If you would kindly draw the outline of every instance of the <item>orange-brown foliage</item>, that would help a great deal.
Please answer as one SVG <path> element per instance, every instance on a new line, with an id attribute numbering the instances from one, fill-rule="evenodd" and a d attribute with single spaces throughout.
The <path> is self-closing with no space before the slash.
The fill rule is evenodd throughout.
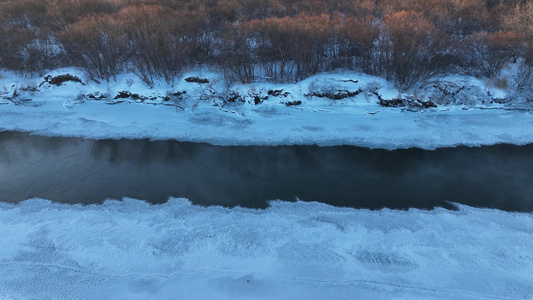
<path id="1" fill-rule="evenodd" d="M 384 74 L 406 86 L 424 70 L 440 68 L 434 54 L 444 53 L 467 66 L 466 71 L 486 68 L 477 66 L 479 58 L 484 60 L 483 64 L 497 67 L 500 63 L 494 57 L 531 56 L 533 33 L 533 2 L 518 0 L 179 0 L 0 0 L 0 65 L 9 68 L 28 63 L 27 59 L 49 61 L 41 45 L 56 42 L 59 36 L 70 60 L 78 66 L 90 62 L 91 68 L 101 64 L 94 77 L 110 77 L 125 65 L 133 66 L 148 83 L 152 74 L 169 80 L 184 68 L 195 63 L 220 63 L 245 81 L 253 80 L 256 71 L 260 69 L 273 80 L 295 80 L 317 72 L 337 67 L 361 69 L 374 74 Z M 101 55 L 113 57 L 116 67 L 104 68 L 105 60 L 96 61 Z M 483 48 L 486 54 L 476 57 L 476 63 L 467 63 Z M 110 49 L 123 49 L 123 55 L 112 53 Z"/>

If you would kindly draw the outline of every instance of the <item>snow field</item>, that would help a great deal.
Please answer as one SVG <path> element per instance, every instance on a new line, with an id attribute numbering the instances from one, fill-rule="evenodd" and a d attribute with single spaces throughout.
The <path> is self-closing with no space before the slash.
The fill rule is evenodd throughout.
<path id="1" fill-rule="evenodd" d="M 337 208 L 317 203 L 291 203 L 274 201 L 267 210 L 195 206 L 183 199 L 172 199 L 164 205 L 150 205 L 142 201 L 127 199 L 86 206 L 57 204 L 46 200 L 32 199 L 16 205 L 0 204 L 0 231 L 2 235 L 0 246 L 0 292 L 5 299 L 178 299 L 353 299 L 362 298 L 385 299 L 530 299 L 533 295 L 533 215 L 459 206 L 458 212 L 441 209 L 398 211 L 385 209 L 378 211 Z"/>

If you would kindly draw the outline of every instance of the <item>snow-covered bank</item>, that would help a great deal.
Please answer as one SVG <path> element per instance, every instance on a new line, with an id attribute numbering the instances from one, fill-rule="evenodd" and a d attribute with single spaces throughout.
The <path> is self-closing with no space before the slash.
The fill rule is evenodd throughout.
<path id="1" fill-rule="evenodd" d="M 351 145 L 388 149 L 414 147 L 430 149 L 460 145 L 474 146 L 501 143 L 524 144 L 533 142 L 533 116 L 526 100 L 502 104 L 509 96 L 506 92 L 471 78 L 450 78 L 445 81 L 450 95 L 438 94 L 434 87 L 421 91 L 414 103 L 411 95 L 400 94 L 392 85 L 383 79 L 353 72 L 322 74 L 294 84 L 275 84 L 260 83 L 245 85 L 235 84 L 228 88 L 217 74 L 205 71 L 195 73 L 211 83 L 179 81 L 172 88 L 163 84 L 150 90 L 132 75 L 125 75 L 110 83 L 82 83 L 67 81 L 58 86 L 44 82 L 42 78 L 28 79 L 4 73 L 0 81 L 4 88 L 0 103 L 0 130 L 27 131 L 42 135 L 69 136 L 92 138 L 135 138 L 172 139 L 226 145 L 288 145 L 292 144 Z M 383 107 L 379 101 L 392 101 L 396 99 L 411 103 L 406 107 Z M 51 75 L 70 73 L 76 74 L 74 70 L 61 70 Z M 465 88 L 456 88 L 463 80 Z M 437 102 L 438 107 L 430 107 Z"/>
<path id="2" fill-rule="evenodd" d="M 442 210 L 372 211 L 330 207 L 324 204 L 275 202 L 266 210 L 193 206 L 184 199 L 171 199 L 167 204 L 153 206 L 137 200 L 109 201 L 102 205 L 79 206 L 56 204 L 42 200 L 29 200 L 17 205 L 0 204 L 0 230 L 2 234 L 0 257 L 0 293 L 4 299 L 177 299 L 466 299 L 530 299 L 533 295 L 533 215 L 472 208 L 463 206 L 457 211 Z"/>
<path id="3" fill-rule="evenodd" d="M 469 145 L 474 146 L 501 143 L 524 144 L 533 143 L 533 116 L 528 112 L 496 110 L 459 110 L 417 113 L 409 112 L 402 112 L 397 109 L 384 109 L 373 115 L 366 114 L 366 110 L 349 107 L 333 108 L 325 106 L 321 109 L 303 110 L 279 107 L 261 112 L 242 115 L 227 113 L 211 107 L 199 108 L 192 112 L 176 112 L 173 107 L 138 104 L 120 104 L 112 107 L 101 103 L 86 102 L 82 105 L 66 108 L 57 102 L 48 102 L 37 108 L 21 106 L 1 106 L 0 128 L 4 130 L 29 131 L 39 135 L 84 137 L 97 139 L 108 138 L 133 138 L 174 139 L 182 141 L 206 142 L 218 145 L 277 145 L 304 144 L 337 145 L 344 144 L 386 149 L 417 147 L 429 149 L 459 145 Z"/>

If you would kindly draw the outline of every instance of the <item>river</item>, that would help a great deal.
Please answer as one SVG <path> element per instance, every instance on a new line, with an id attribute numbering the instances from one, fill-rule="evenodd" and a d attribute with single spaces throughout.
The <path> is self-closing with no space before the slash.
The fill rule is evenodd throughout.
<path id="1" fill-rule="evenodd" d="M 384 208 L 403 209 L 413 208 L 430 209 L 437 207 L 453 208 L 451 201 L 471 206 L 494 208 L 510 211 L 533 211 L 533 146 L 499 145 L 472 148 L 460 147 L 433 150 L 409 149 L 392 150 L 370 149 L 351 146 L 322 147 L 305 145 L 299 146 L 221 146 L 173 141 L 127 140 L 88 140 L 73 138 L 36 136 L 18 132 L 0 132 L 0 201 L 15 203 L 36 197 L 64 203 L 100 204 L 107 198 L 118 199 L 130 197 L 156 204 L 166 202 L 170 196 L 189 198 L 194 204 L 266 208 L 269 200 L 302 201 L 317 201 L 336 206 L 376 209 Z"/>

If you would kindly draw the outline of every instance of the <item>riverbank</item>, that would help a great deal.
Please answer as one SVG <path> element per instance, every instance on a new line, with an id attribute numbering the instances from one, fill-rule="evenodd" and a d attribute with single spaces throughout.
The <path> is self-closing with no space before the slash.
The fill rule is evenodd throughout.
<path id="1" fill-rule="evenodd" d="M 349 299 L 355 297 L 378 299 L 494 299 L 529 299 L 533 294 L 533 258 L 531 254 L 533 219 L 532 214 L 512 213 L 461 206 L 458 211 L 443 210 L 375 211 L 336 208 L 317 203 L 295 203 L 275 202 L 266 210 L 194 206 L 184 199 L 173 199 L 164 205 L 149 205 L 141 201 L 128 199 L 89 206 L 57 204 L 42 200 L 30 200 L 17 205 L 0 204 L 0 224 L 3 234 L 3 249 L 0 253 L 0 290 L 3 297 L 24 299 L 47 298 L 66 299 L 73 298 L 96 299 L 108 298 L 159 299 L 273 299 Z"/>
<path id="2" fill-rule="evenodd" d="M 391 149 L 414 147 L 430 149 L 460 145 L 477 146 L 501 143 L 524 144 L 533 143 L 533 116 L 527 99 L 512 99 L 505 91 L 470 78 L 455 78 L 454 86 L 462 82 L 467 87 L 457 91 L 455 95 L 437 98 L 436 90 L 428 88 L 413 101 L 412 95 L 401 93 L 390 83 L 381 78 L 350 72 L 321 74 L 294 84 L 275 84 L 263 83 L 226 85 L 218 74 L 202 70 L 186 75 L 172 87 L 161 83 L 151 90 L 132 75 L 125 74 L 112 83 L 87 82 L 76 69 L 54 71 L 46 80 L 39 78 L 30 79 L 18 77 L 13 74 L 2 73 L 1 83 L 4 88 L 0 102 L 0 130 L 32 132 L 40 135 L 81 137 L 93 139 L 146 138 L 161 140 L 168 139 L 196 142 L 205 142 L 217 145 L 291 145 L 295 144 L 346 145 Z M 68 80 L 57 84 L 50 80 L 68 73 L 82 82 Z"/>

